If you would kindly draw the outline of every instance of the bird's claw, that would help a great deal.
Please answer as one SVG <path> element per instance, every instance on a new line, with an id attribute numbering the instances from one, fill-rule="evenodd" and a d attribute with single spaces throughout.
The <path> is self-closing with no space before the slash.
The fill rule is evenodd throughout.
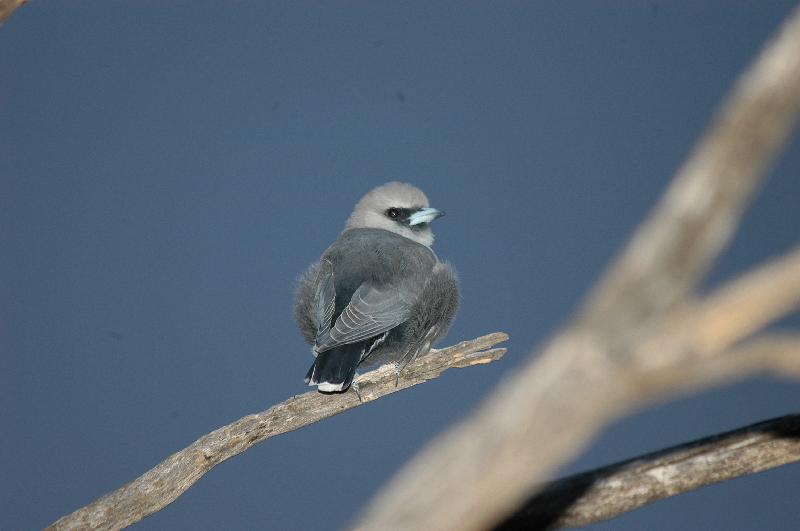
<path id="1" fill-rule="evenodd" d="M 351 384 L 351 388 L 355 393 L 357 396 L 359 400 L 359 402 L 363 403 L 363 399 L 361 393 L 360 395 L 360 391 L 358 383 L 354 380 Z"/>

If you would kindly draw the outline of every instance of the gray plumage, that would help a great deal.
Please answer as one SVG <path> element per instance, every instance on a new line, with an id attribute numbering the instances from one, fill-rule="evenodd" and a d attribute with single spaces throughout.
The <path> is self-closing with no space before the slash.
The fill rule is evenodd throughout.
<path id="1" fill-rule="evenodd" d="M 359 201 L 340 236 L 323 254 L 319 262 L 311 266 L 299 279 L 295 308 L 295 318 L 305 339 L 312 347 L 315 359 L 306 376 L 306 384 L 318 386 L 320 392 L 340 392 L 349 389 L 357 368 L 393 362 L 398 372 L 417 356 L 425 354 L 434 342 L 445 334 L 456 313 L 459 297 L 455 271 L 447 264 L 439 261 L 430 248 L 434 240 L 429 223 L 444 214 L 429 207 L 427 197 L 417 188 L 403 183 L 389 183 L 371 191 Z"/>

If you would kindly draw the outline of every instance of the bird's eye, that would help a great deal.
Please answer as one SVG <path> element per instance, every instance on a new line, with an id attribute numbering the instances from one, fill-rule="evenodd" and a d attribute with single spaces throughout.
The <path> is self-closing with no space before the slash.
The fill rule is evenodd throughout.
<path id="1" fill-rule="evenodd" d="M 399 209 L 392 207 L 387 210 L 386 215 L 391 218 L 397 218 L 400 214 L 400 213 Z"/>

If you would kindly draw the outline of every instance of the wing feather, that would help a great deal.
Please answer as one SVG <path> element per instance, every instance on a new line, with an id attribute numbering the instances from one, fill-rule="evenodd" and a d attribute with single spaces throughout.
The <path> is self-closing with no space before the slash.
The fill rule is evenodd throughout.
<path id="1" fill-rule="evenodd" d="M 354 293 L 350 301 L 325 336 L 318 338 L 316 350 L 322 352 L 340 345 L 353 343 L 387 332 L 410 318 L 411 304 L 397 286 L 378 287 L 369 282 L 364 282 Z"/>
<path id="2" fill-rule="evenodd" d="M 335 308 L 335 281 L 332 264 L 329 260 L 323 260 L 320 264 L 317 277 L 315 298 L 316 302 L 317 327 L 317 331 L 315 343 L 319 344 L 322 339 L 326 337 L 329 333 Z"/>

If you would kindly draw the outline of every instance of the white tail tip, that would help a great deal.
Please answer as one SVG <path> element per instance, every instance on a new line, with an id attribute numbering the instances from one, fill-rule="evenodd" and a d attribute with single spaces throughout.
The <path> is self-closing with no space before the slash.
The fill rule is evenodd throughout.
<path id="1" fill-rule="evenodd" d="M 343 383 L 334 384 L 329 382 L 322 382 L 317 384 L 319 391 L 324 392 L 337 392 L 342 391 L 343 387 Z"/>

